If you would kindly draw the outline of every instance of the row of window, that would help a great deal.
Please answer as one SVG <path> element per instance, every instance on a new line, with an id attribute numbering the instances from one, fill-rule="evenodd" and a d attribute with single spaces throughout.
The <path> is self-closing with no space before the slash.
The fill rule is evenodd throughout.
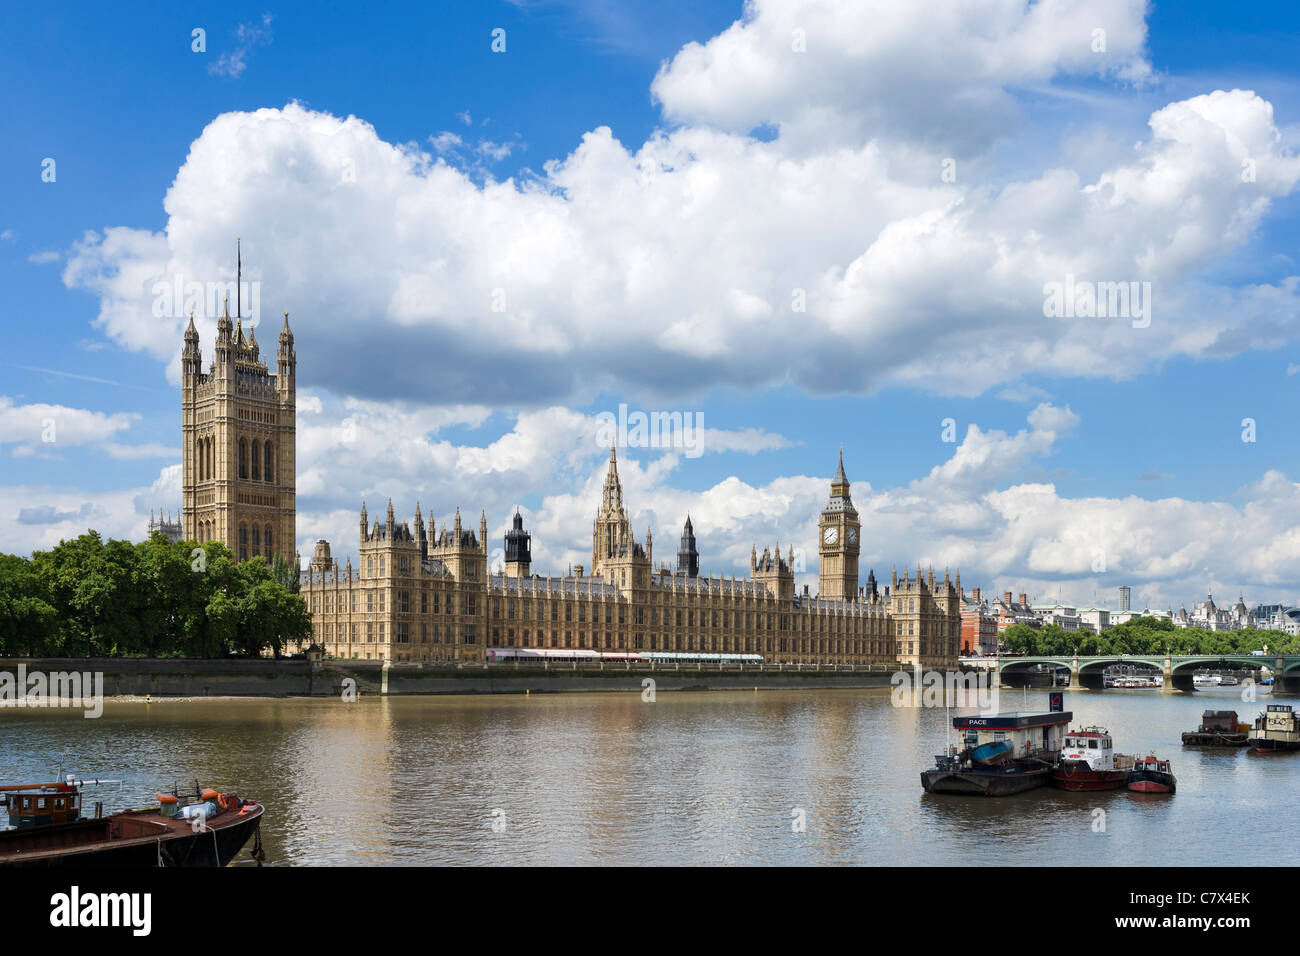
<path id="1" fill-rule="evenodd" d="M 269 523 L 263 527 L 256 524 L 251 525 L 251 552 L 250 548 L 250 526 L 241 522 L 238 528 L 237 534 L 239 561 L 247 560 L 250 554 L 254 556 L 264 556 L 269 562 L 273 556 L 273 536 L 272 527 Z"/>
<path id="2" fill-rule="evenodd" d="M 316 637 L 323 643 L 387 643 L 387 629 L 385 621 L 347 624 L 317 624 Z M 420 624 L 420 642 L 437 644 L 444 643 L 449 645 L 454 643 L 452 626 Z M 411 632 L 407 622 L 397 622 L 393 628 L 393 642 L 403 644 L 410 643 Z M 477 642 L 475 626 L 466 625 L 461 628 L 461 643 L 473 645 Z"/>
<path id="3" fill-rule="evenodd" d="M 271 441 L 260 442 L 255 438 L 251 443 L 251 456 L 249 439 L 240 438 L 238 444 L 238 478 L 245 480 L 264 481 L 269 483 L 273 481 L 273 446 Z"/>
<path id="4" fill-rule="evenodd" d="M 246 480 L 274 482 L 274 455 L 273 442 L 269 440 L 262 442 L 254 440 L 250 444 L 248 439 L 240 438 L 238 444 L 238 478 Z M 202 437 L 196 441 L 195 454 L 195 464 L 196 480 L 201 481 L 210 480 L 216 477 L 215 456 L 215 437 Z"/>

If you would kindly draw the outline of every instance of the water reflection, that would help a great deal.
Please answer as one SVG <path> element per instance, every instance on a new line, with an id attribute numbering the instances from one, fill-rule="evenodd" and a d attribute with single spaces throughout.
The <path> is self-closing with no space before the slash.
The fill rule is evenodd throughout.
<path id="1" fill-rule="evenodd" d="M 145 805 L 158 788 L 194 779 L 264 801 L 269 806 L 262 833 L 269 864 L 820 864 L 1067 863 L 1080 865 L 1250 863 L 1243 820 L 1269 828 L 1272 864 L 1296 853 L 1299 754 L 1260 758 L 1242 752 L 1181 748 L 1178 734 L 1197 725 L 1202 709 L 1234 707 L 1249 721 L 1265 704 L 1140 692 L 1068 692 L 1076 723 L 1108 726 L 1121 753 L 1156 752 L 1173 760 L 1180 787 L 1175 796 L 1142 800 L 1124 791 L 1083 795 L 1046 789 L 997 800 L 924 795 L 918 775 L 945 746 L 945 710 L 896 708 L 882 691 L 664 693 L 648 704 L 635 694 L 467 698 L 364 698 L 349 705 L 336 700 L 227 700 L 106 704 L 104 718 L 88 722 L 77 712 L 8 710 L 0 721 L 0 777 L 9 780 L 49 779 L 62 754 L 64 771 L 126 779 L 125 788 L 97 795 L 111 807 Z M 1047 709 L 1046 692 L 1003 692 L 1004 709 Z M 807 832 L 793 832 L 792 813 L 806 813 Z"/>

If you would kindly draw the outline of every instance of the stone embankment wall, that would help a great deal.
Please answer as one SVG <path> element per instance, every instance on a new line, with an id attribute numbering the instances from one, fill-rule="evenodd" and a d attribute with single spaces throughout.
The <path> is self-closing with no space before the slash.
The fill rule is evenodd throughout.
<path id="1" fill-rule="evenodd" d="M 549 667 L 532 664 L 453 665 L 332 660 L 313 663 L 303 660 L 240 659 L 204 660 L 147 659 L 0 658 L 0 671 L 17 675 L 22 664 L 27 673 L 86 672 L 103 674 L 103 696 L 209 697 L 232 696 L 278 697 L 295 696 L 334 696 L 352 688 L 364 695 L 466 694 L 643 691 L 645 678 L 653 678 L 656 691 L 691 690 L 814 689 L 888 687 L 892 668 L 835 669 L 791 666 L 719 670 L 716 666 L 605 666 L 555 664 Z"/>

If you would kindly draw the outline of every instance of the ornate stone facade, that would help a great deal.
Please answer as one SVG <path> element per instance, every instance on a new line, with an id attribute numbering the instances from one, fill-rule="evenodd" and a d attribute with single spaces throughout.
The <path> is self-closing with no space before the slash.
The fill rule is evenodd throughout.
<path id="1" fill-rule="evenodd" d="M 489 574 L 486 517 L 481 514 L 478 534 L 463 529 L 459 512 L 438 534 L 431 511 L 426 524 L 418 502 L 413 522 L 397 524 L 390 501 L 384 522 L 369 527 L 364 503 L 361 512 L 360 568 L 338 567 L 326 541 L 318 542 L 311 566 L 301 574 L 301 592 L 313 614 L 316 641 L 332 656 L 366 659 L 483 661 L 489 648 L 533 648 L 620 652 L 646 651 L 762 655 L 767 662 L 838 663 L 901 663 L 925 668 L 954 666 L 958 652 L 960 629 L 960 579 L 938 581 L 933 571 L 895 574 L 882 594 L 871 575 L 865 588 L 856 588 L 856 548 L 844 548 L 823 578 L 841 597 L 796 595 L 792 549 L 783 557 L 779 548 L 752 549 L 750 577 L 692 576 L 688 568 L 654 568 L 651 532 L 636 542 L 624 504 L 613 450 L 600 503 L 594 520 L 591 574 L 581 567 L 564 576 L 531 574 L 528 536 L 517 513 L 507 534 L 505 571 Z M 821 527 L 858 528 L 841 462 Z"/>
<path id="2" fill-rule="evenodd" d="M 199 337 L 191 314 L 182 352 L 183 524 L 186 539 L 223 542 L 240 561 L 261 555 L 269 564 L 277 554 L 290 564 L 295 563 L 296 411 L 296 359 L 287 311 L 279 337 L 276 374 L 271 374 L 261 359 L 254 329 L 244 332 L 241 316 L 231 321 L 226 300 L 219 322 L 214 361 L 207 373 L 202 372 Z"/>

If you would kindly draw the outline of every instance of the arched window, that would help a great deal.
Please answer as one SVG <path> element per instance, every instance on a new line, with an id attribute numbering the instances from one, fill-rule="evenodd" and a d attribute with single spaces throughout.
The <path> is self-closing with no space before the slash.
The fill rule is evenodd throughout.
<path id="1" fill-rule="evenodd" d="M 258 441 L 254 440 L 252 444 L 252 452 L 251 456 L 252 460 L 252 469 L 251 478 L 255 481 L 260 480 L 261 474 L 260 446 Z"/>
<path id="2" fill-rule="evenodd" d="M 272 442 L 268 440 L 264 445 L 264 471 L 263 469 L 264 480 L 269 483 L 274 481 L 272 461 L 273 456 L 272 449 Z"/>
<path id="3" fill-rule="evenodd" d="M 238 475 L 240 479 L 248 479 L 248 444 L 246 439 L 240 438 L 238 448 Z"/>
<path id="4" fill-rule="evenodd" d="M 208 440 L 208 448 L 207 446 L 208 459 L 207 470 L 209 480 L 215 477 L 215 439 L 211 436 Z"/>
<path id="5" fill-rule="evenodd" d="M 266 552 L 266 555 L 268 559 L 272 557 L 273 549 L 272 526 L 268 524 L 265 528 L 264 537 L 264 544 Z"/>
<path id="6" fill-rule="evenodd" d="M 248 553 L 247 549 L 248 541 L 248 530 L 246 526 L 241 524 L 238 530 L 239 554 L 239 561 L 247 560 Z"/>
<path id="7" fill-rule="evenodd" d="M 260 553 L 261 539 L 261 530 L 259 526 L 254 525 L 252 529 L 252 538 L 253 554 L 256 555 Z"/>

